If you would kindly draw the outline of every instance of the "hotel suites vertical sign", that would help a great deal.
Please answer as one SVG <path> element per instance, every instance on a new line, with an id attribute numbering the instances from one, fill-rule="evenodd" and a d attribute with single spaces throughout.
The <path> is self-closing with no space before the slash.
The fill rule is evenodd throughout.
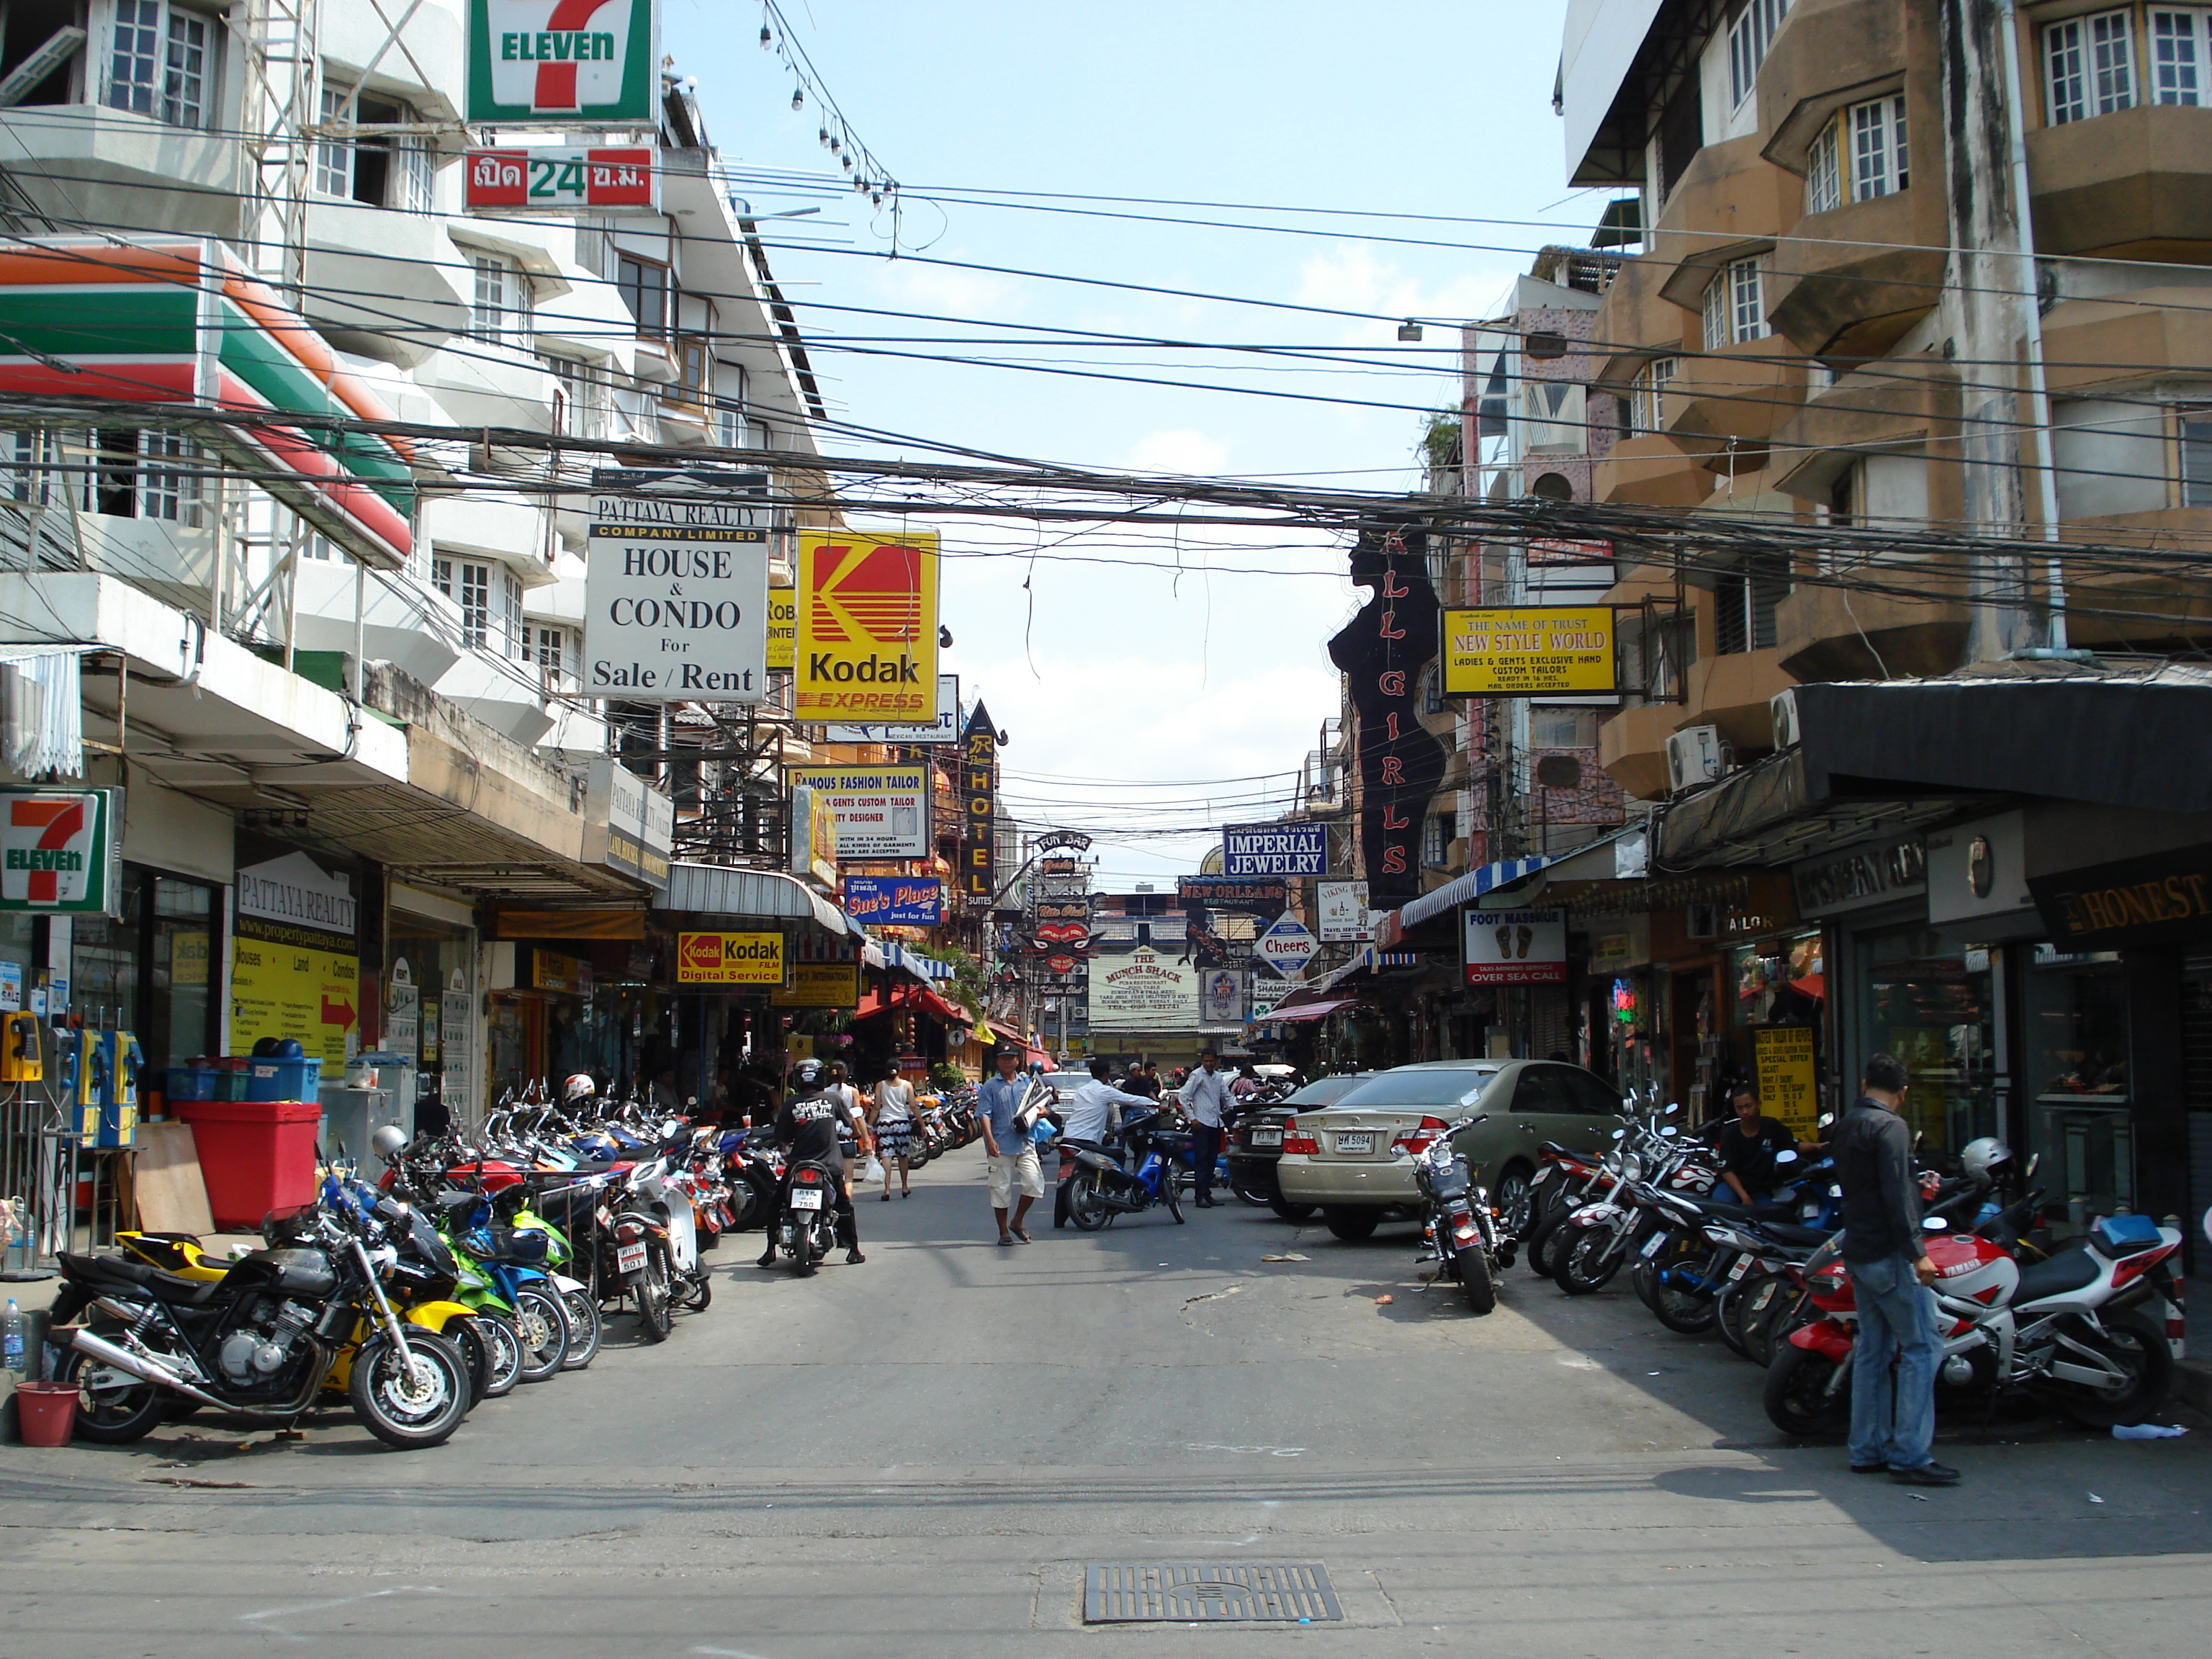
<path id="1" fill-rule="evenodd" d="M 995 896 L 995 808 L 997 732 L 985 707 L 978 701 L 963 733 L 961 784 L 963 838 L 960 852 L 960 892 L 986 906 Z"/>

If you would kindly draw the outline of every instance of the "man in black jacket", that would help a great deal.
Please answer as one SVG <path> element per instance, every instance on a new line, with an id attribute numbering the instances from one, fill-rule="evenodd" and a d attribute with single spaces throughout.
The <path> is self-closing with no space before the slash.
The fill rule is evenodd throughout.
<path id="1" fill-rule="evenodd" d="M 1934 1384 L 1941 1352 L 1932 1285 L 1939 1273 L 1926 1252 L 1918 1189 L 1911 1171 L 1912 1133 L 1898 1111 L 1909 1079 L 1904 1065 L 1893 1055 L 1877 1053 L 1865 1065 L 1861 1098 L 1845 1115 L 1829 1142 L 1844 1194 L 1842 1253 L 1853 1288 L 1859 1324 L 1855 1344 L 1849 1460 L 1853 1473 L 1888 1473 L 1899 1482 L 1923 1486 L 1954 1486 L 1960 1473 L 1933 1460 Z"/>

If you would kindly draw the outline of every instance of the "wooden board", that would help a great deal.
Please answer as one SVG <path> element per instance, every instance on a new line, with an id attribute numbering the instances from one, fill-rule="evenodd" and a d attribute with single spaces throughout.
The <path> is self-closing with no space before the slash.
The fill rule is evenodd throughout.
<path id="1" fill-rule="evenodd" d="M 147 1231 L 185 1232 L 204 1237 L 216 1231 L 191 1127 L 179 1121 L 151 1121 L 138 1126 L 135 1178 L 140 1228 Z"/>

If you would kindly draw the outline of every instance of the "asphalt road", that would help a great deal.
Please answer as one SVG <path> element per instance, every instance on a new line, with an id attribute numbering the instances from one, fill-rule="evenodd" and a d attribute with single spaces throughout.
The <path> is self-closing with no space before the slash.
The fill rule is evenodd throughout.
<path id="1" fill-rule="evenodd" d="M 2148 1656 L 2197 1651 L 2212 1613 L 2207 1425 L 2181 1441 L 2120 1443 L 2031 1420 L 1950 1430 L 1939 1454 L 1967 1471 L 1960 1490 L 1920 1493 L 1844 1472 L 1841 1448 L 1784 1443 L 1759 1410 L 1759 1374 L 1711 1340 L 1670 1335 L 1625 1291 L 1571 1302 L 1516 1268 L 1494 1316 L 1477 1321 L 1446 1292 L 1423 1294 L 1404 1228 L 1352 1245 L 1241 1206 L 1140 1217 L 1093 1237 L 1036 1228 L 1032 1247 L 996 1248 L 973 1151 L 925 1171 L 912 1200 L 860 1206 L 869 1261 L 801 1281 L 752 1268 L 757 1234 L 722 1247 L 714 1304 L 652 1349 L 617 1320 L 595 1365 L 482 1407 L 445 1449 L 395 1454 L 333 1413 L 295 1441 L 198 1416 L 129 1449 L 0 1448 L 0 1656 L 206 1659 L 270 1651 L 386 1656 L 397 1640 L 440 1659 L 724 1655 L 756 1659 L 1176 1652 L 1461 1655 Z M 1322 1563 L 1341 1600 L 1340 1624 L 1084 1626 L 1083 1569 L 1098 1562 Z"/>

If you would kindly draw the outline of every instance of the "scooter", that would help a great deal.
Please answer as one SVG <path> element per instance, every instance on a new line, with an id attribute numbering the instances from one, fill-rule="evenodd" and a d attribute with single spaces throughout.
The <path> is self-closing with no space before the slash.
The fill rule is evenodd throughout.
<path id="1" fill-rule="evenodd" d="M 832 1165 L 811 1159 L 792 1166 L 783 1202 L 771 1224 L 777 1249 L 792 1262 L 795 1277 L 811 1276 L 834 1245 L 838 1174 Z"/>
<path id="2" fill-rule="evenodd" d="M 1060 1143 L 1063 1156 L 1074 1162 L 1067 1192 L 1068 1218 L 1081 1231 L 1098 1231 L 1120 1215 L 1139 1213 L 1157 1205 L 1164 1206 L 1178 1225 L 1184 1222 L 1178 1188 L 1181 1166 L 1164 1152 L 1147 1127 L 1159 1116 L 1157 1111 L 1133 1108 L 1123 1119 L 1123 1136 L 1138 1167 L 1130 1171 L 1100 1143 L 1064 1139 Z"/>

